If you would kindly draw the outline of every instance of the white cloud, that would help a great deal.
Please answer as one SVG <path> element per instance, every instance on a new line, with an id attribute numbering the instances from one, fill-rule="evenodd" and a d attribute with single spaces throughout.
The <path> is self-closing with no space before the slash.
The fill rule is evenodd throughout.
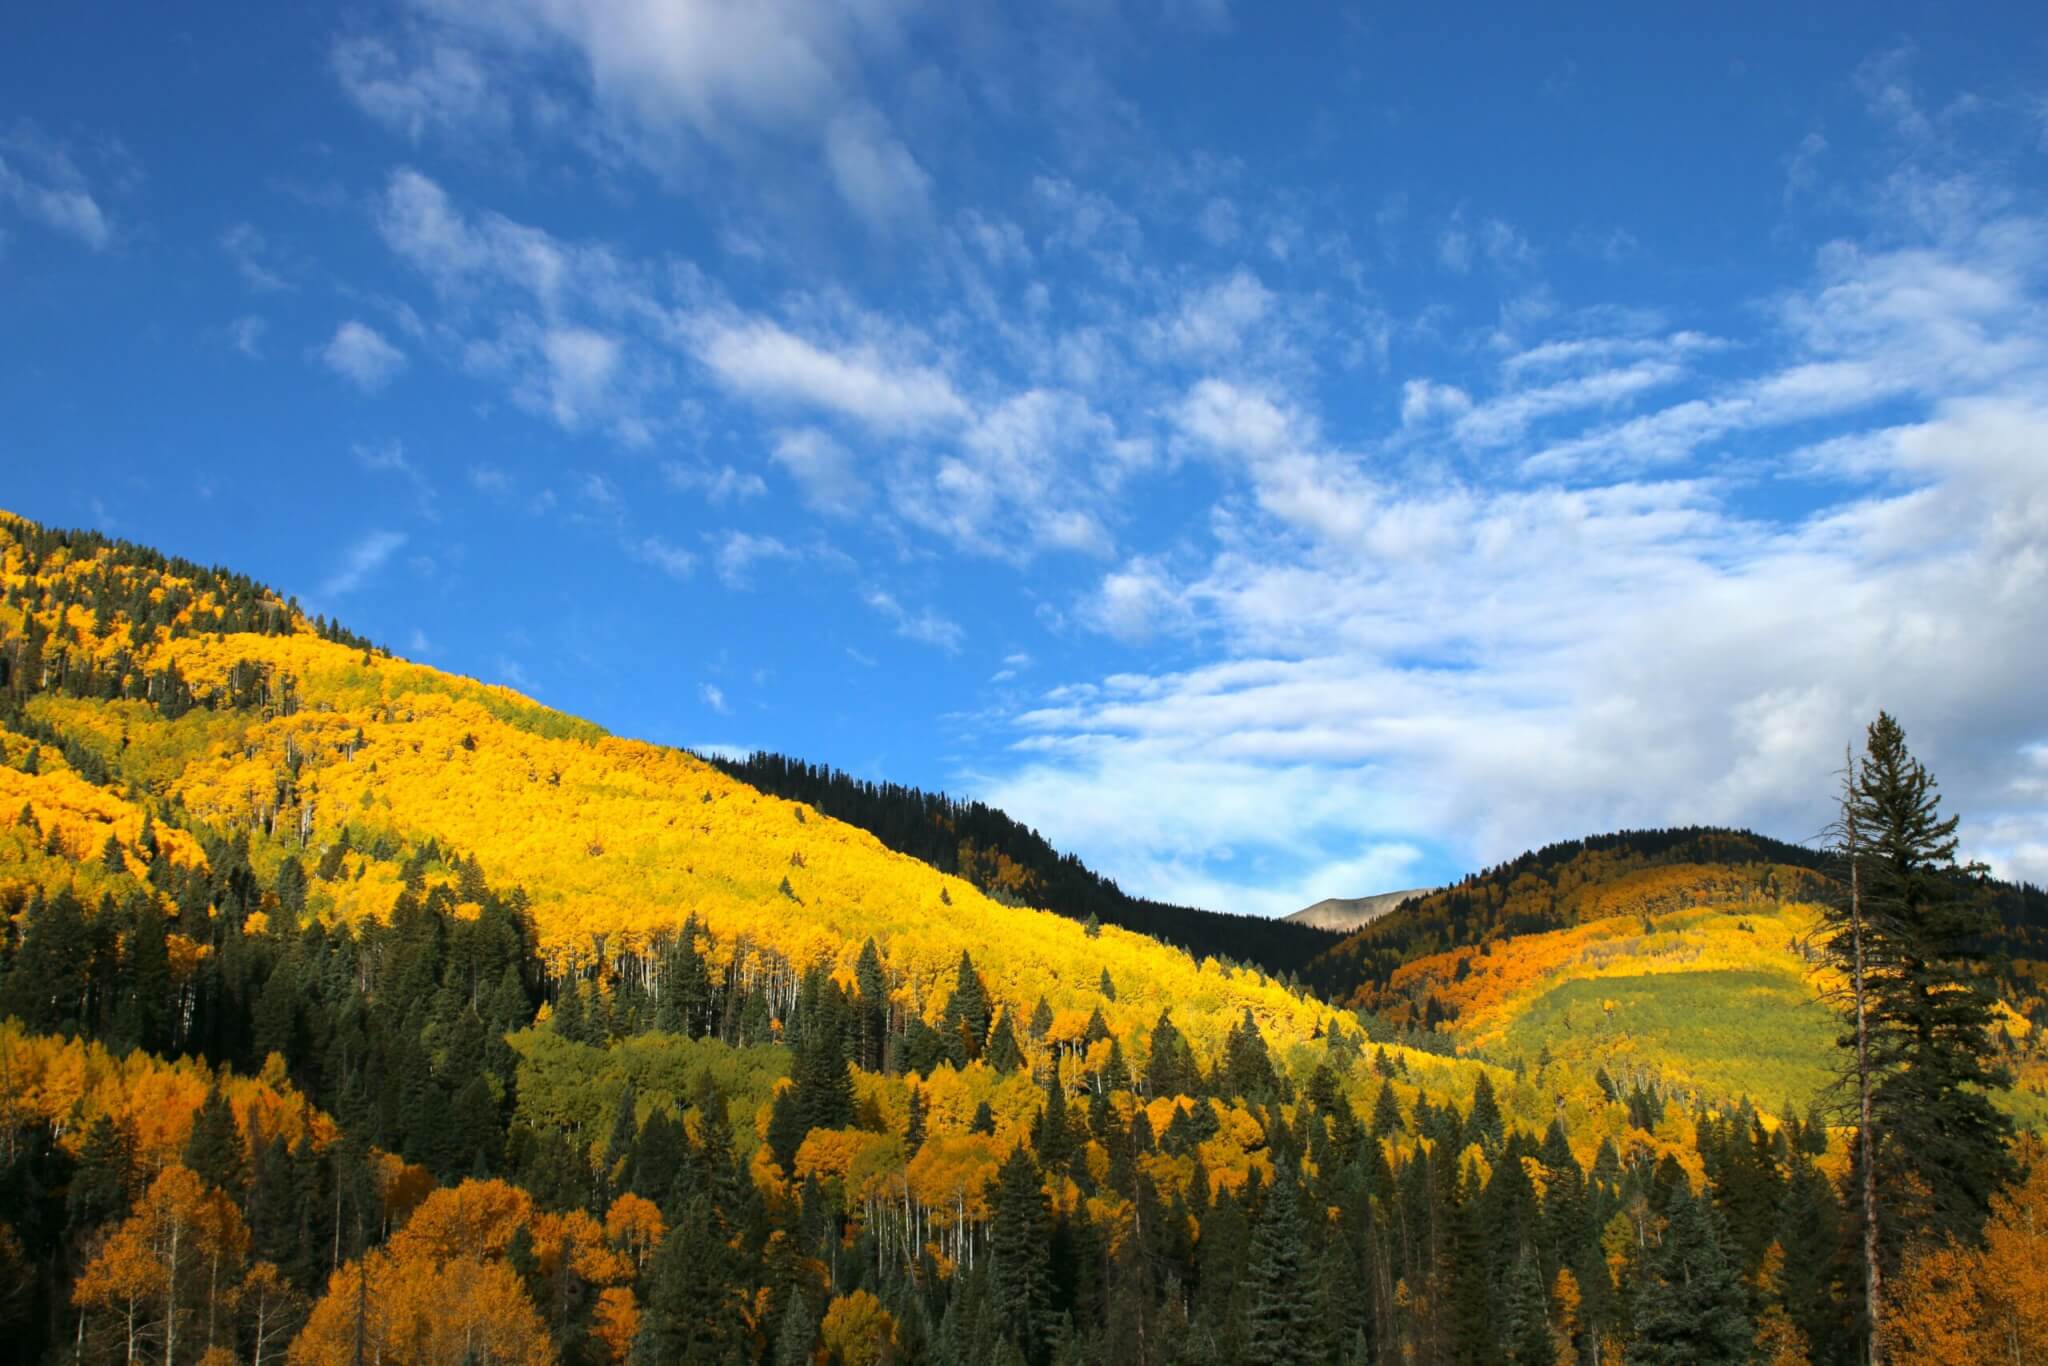
<path id="1" fill-rule="evenodd" d="M 699 695 L 704 704 L 719 714 L 730 714 L 730 707 L 722 689 L 714 684 L 704 683 L 699 686 Z"/>
<path id="2" fill-rule="evenodd" d="M 247 287 L 258 293 L 275 293 L 289 290 L 293 287 L 281 269 L 274 262 L 274 255 L 264 235 L 251 224 L 241 222 L 230 226 L 222 235 L 220 241 L 221 249 L 233 262 Z"/>
<path id="3" fill-rule="evenodd" d="M 663 480 L 670 488 L 679 492 L 699 492 L 713 505 L 723 505 L 764 496 L 768 490 L 766 484 L 758 474 L 740 470 L 729 464 L 714 468 L 686 464 L 676 461 L 664 461 L 661 466 Z"/>
<path id="4" fill-rule="evenodd" d="M 318 590 L 322 598 L 339 598 L 353 593 L 378 573 L 407 542 L 406 534 L 385 530 L 373 530 L 362 537 L 347 549 L 338 568 L 323 581 Z"/>
<path id="5" fill-rule="evenodd" d="M 395 474 L 413 489 L 420 514 L 430 520 L 437 519 L 437 491 L 423 469 L 406 455 L 403 443 L 393 440 L 374 445 L 358 444 L 352 448 L 352 454 L 361 467 L 373 473 Z"/>
<path id="6" fill-rule="evenodd" d="M 924 365 L 884 357 L 873 345 L 861 344 L 839 350 L 820 346 L 765 319 L 708 320 L 697 328 L 696 349 L 699 357 L 721 383 L 733 391 L 752 398 L 823 408 L 882 430 L 912 430 L 965 419 L 969 408 L 942 372 Z"/>
<path id="7" fill-rule="evenodd" d="M 694 571 L 696 558 L 690 551 L 674 546 L 658 536 L 647 536 L 633 545 L 632 550 L 635 557 L 654 566 L 673 579 L 688 579 Z"/>
<path id="8" fill-rule="evenodd" d="M 620 362 L 621 346 L 614 338 L 586 327 L 570 326 L 550 328 L 542 338 L 541 349 L 547 365 L 549 409 L 559 424 L 572 430 L 603 406 Z"/>
<path id="9" fill-rule="evenodd" d="M 916 642 L 933 646 L 949 654 L 958 653 L 967 635 L 961 626 L 928 607 L 913 611 L 903 606 L 893 595 L 881 590 L 870 590 L 865 596 L 866 604 L 889 619 L 897 635 Z"/>
<path id="10" fill-rule="evenodd" d="M 373 328 L 357 320 L 348 320 L 340 324 L 330 341 L 320 350 L 320 357 L 328 368 L 366 393 L 378 392 L 406 367 L 407 357 Z"/>
<path id="11" fill-rule="evenodd" d="M 1171 349 L 1194 358 L 1233 354 L 1241 348 L 1247 334 L 1267 316 L 1275 298 L 1250 271 L 1239 269 L 1226 278 L 1186 297 L 1163 331 Z"/>
<path id="12" fill-rule="evenodd" d="M 262 359 L 262 341 L 269 328 L 267 320 L 259 316 L 246 315 L 235 319 L 229 324 L 227 329 L 229 341 L 238 352 L 251 359 Z"/>
<path id="13" fill-rule="evenodd" d="M 929 212 L 930 177 L 871 107 L 863 105 L 847 109 L 832 119 L 825 132 L 826 162 L 840 195 L 873 232 L 887 236 L 904 224 L 925 219 Z"/>
<path id="14" fill-rule="evenodd" d="M 828 434 L 815 428 L 803 428 L 776 433 L 770 457 L 796 480 L 809 506 L 839 516 L 849 516 L 868 500 L 870 492 L 851 453 Z"/>
<path id="15" fill-rule="evenodd" d="M 333 70 L 345 93 L 366 115 L 417 144 L 431 131 L 462 136 L 499 130 L 509 123 L 509 110 L 475 54 L 450 42 L 431 42 L 409 63 L 387 42 L 370 36 L 338 40 L 330 56 Z"/>
<path id="16" fill-rule="evenodd" d="M 717 572 L 721 581 L 728 587 L 738 589 L 749 585 L 752 568 L 762 562 L 797 558 L 798 553 L 773 536 L 757 535 L 737 530 L 728 530 L 718 541 L 715 557 Z"/>
<path id="17" fill-rule="evenodd" d="M 57 232 L 70 236 L 96 251 L 105 249 L 112 241 L 113 229 L 86 177 L 63 145 L 43 135 L 35 126 L 23 120 L 0 134 L 0 204 L 11 204 L 17 212 Z"/>
<path id="18" fill-rule="evenodd" d="M 1315 410 L 1273 388 L 1216 375 L 1196 382 L 1166 411 L 1180 439 L 1250 493 L 1218 500 L 1215 544 L 1204 557 L 1134 555 L 1100 576 L 1076 614 L 1090 628 L 1134 643 L 1166 634 L 1205 663 L 1055 686 L 1016 718 L 1016 765 L 976 784 L 983 795 L 1137 889 L 1233 909 L 1287 910 L 1323 894 L 1355 895 L 1413 882 L 1427 842 L 1472 867 L 1589 830 L 1699 821 L 1750 825 L 1795 840 L 1819 830 L 1842 749 L 1881 706 L 1900 716 L 1963 823 L 1964 844 L 2013 876 L 2048 871 L 2048 736 L 2037 705 L 2040 642 L 2048 633 L 2048 425 L 2048 272 L 2038 251 L 2048 224 L 1996 218 L 1946 227 L 1939 243 L 1828 247 L 1806 285 L 1769 302 L 1773 328 L 1735 374 L 1702 375 L 1692 360 L 1733 348 L 1695 332 L 1552 337 L 1508 355 L 1501 393 L 1484 399 L 1432 379 L 1409 384 L 1393 451 L 1423 445 L 1438 421 L 1488 457 L 1463 478 L 1327 441 Z M 1777 513 L 1757 471 L 1820 472 L 1830 483 L 1794 495 L 1809 510 Z M 1789 429 L 1825 416 L 1835 435 L 1816 445 Z M 1700 459 L 1706 443 L 1741 441 L 1743 460 Z M 1686 392 L 1650 412 L 1612 417 L 1680 384 Z M 1526 446 L 1539 420 L 1565 431 Z"/>

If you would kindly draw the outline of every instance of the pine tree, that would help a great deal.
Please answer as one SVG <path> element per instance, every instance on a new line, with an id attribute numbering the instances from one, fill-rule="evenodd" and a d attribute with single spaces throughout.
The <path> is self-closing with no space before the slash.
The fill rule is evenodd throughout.
<path id="1" fill-rule="evenodd" d="M 1007 1074 L 1022 1069 L 1027 1063 L 1012 1026 L 1010 1013 L 1006 1010 L 997 1021 L 986 1050 L 985 1061 L 1000 1074 Z"/>
<path id="2" fill-rule="evenodd" d="M 1200 1096 L 1203 1091 L 1199 1070 L 1190 1047 L 1171 1019 L 1170 1010 L 1163 1010 L 1152 1032 L 1145 1074 L 1146 1094 L 1153 1097 L 1169 1097 L 1177 1095 Z"/>
<path id="3" fill-rule="evenodd" d="M 182 1156 L 183 1164 L 209 1185 L 231 1193 L 242 1190 L 246 1165 L 241 1134 L 229 1102 L 217 1086 L 212 1086 L 195 1114 Z"/>
<path id="4" fill-rule="evenodd" d="M 1251 1294 L 1249 1314 L 1248 1355 L 1251 1360 L 1273 1363 L 1311 1361 L 1316 1353 L 1320 1333 L 1314 1304 L 1307 1222 L 1301 1210 L 1299 1189 L 1292 1168 L 1282 1164 L 1253 1233 L 1246 1272 Z"/>
<path id="5" fill-rule="evenodd" d="M 1056 1327 L 1053 1309 L 1053 1288 L 1049 1252 L 1053 1225 L 1039 1167 L 1029 1151 L 1019 1146 L 999 1168 L 991 1198 L 994 1214 L 990 1239 L 990 1297 L 1001 1336 L 1031 1361 L 1042 1361 Z"/>
<path id="6" fill-rule="evenodd" d="M 1392 1090 L 1390 1082 L 1383 1080 L 1374 1107 L 1370 1130 L 1374 1138 L 1384 1138 L 1400 1130 L 1402 1122 L 1398 1102 Z"/>
<path id="7" fill-rule="evenodd" d="M 1489 1075 L 1482 1069 L 1476 1083 L 1471 1112 L 1467 1117 L 1463 1136 L 1466 1143 L 1477 1142 L 1490 1157 L 1498 1152 L 1504 1137 L 1504 1122 Z"/>
<path id="8" fill-rule="evenodd" d="M 1750 1360 L 1752 1331 L 1745 1309 L 1746 1292 L 1726 1254 L 1713 1211 L 1681 1184 L 1671 1198 L 1662 1244 L 1649 1257 L 1643 1282 L 1637 1292 L 1634 1313 L 1635 1342 L 1629 1352 L 1628 1361 L 1646 1366 L 1737 1366 Z"/>
<path id="9" fill-rule="evenodd" d="M 1551 1366 L 1555 1359 L 1555 1348 L 1548 1316 L 1549 1308 L 1539 1264 L 1525 1243 L 1517 1255 L 1509 1283 L 1503 1334 L 1508 1358 L 1516 1366 Z"/>
<path id="10" fill-rule="evenodd" d="M 957 969 L 955 987 L 944 1013 L 942 1029 L 951 1047 L 956 1043 L 963 1055 L 957 1059 L 962 1064 L 980 1057 L 988 1038 L 992 1012 L 988 997 L 969 954 L 963 950 Z"/>
<path id="11" fill-rule="evenodd" d="M 817 1334 L 816 1323 L 801 1291 L 790 1294 L 776 1336 L 774 1352 L 774 1366 L 811 1366 L 814 1360 L 813 1349 Z"/>
<path id="12" fill-rule="evenodd" d="M 1992 1001 L 1984 982 L 1982 940 L 1990 926 L 1987 914 L 1971 900 L 1969 884 L 1982 869 L 1956 865 L 1958 817 L 1941 818 L 1935 780 L 1907 749 L 1903 729 L 1882 712 L 1868 728 L 1864 756 L 1847 777 L 1837 832 L 1839 857 L 1846 868 L 1847 895 L 1828 907 L 1827 952 L 1849 982 L 1844 1066 L 1859 1103 L 1857 1161 L 1871 1355 L 1882 1355 L 1881 1280 L 1902 1254 L 1905 1234 L 1974 1241 L 1989 1211 L 1990 1197 L 2014 1175 L 2010 1120 L 1993 1105 L 1990 1095 L 2011 1085 L 2010 1075 L 1991 1061 Z"/>

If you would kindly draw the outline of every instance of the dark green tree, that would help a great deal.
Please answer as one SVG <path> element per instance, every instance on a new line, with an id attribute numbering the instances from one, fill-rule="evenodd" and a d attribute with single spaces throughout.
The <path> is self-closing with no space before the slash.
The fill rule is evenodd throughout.
<path id="1" fill-rule="evenodd" d="M 1637 1289 L 1634 1310 L 1635 1340 L 1628 1353 L 1629 1362 L 1651 1366 L 1738 1366 L 1751 1360 L 1752 1331 L 1745 1307 L 1746 1293 L 1724 1248 L 1716 1214 L 1681 1183 L 1671 1197 L 1662 1243 L 1649 1256 L 1642 1284 Z"/>
<path id="2" fill-rule="evenodd" d="M 1020 1146 L 1000 1166 L 992 1194 L 993 1218 L 990 1239 L 989 1292 L 1000 1335 L 1032 1362 L 1045 1360 L 1058 1325 L 1053 1308 L 1053 1284 L 1049 1253 L 1053 1226 L 1040 1168 L 1030 1151 Z"/>
<path id="3" fill-rule="evenodd" d="M 1292 1169 L 1282 1163 L 1254 1228 L 1246 1270 L 1250 1293 L 1247 1347 L 1250 1360 L 1274 1363 L 1312 1361 L 1321 1335 L 1315 1311 L 1313 1266 L 1308 1240 L 1308 1225 L 1301 1207 L 1299 1187 Z"/>

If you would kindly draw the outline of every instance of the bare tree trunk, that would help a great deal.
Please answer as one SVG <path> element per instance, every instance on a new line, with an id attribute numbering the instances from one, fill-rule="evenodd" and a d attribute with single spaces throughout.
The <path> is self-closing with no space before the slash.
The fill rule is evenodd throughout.
<path id="1" fill-rule="evenodd" d="M 1858 826 L 1852 809 L 1854 773 L 1852 756 L 1846 775 L 1842 823 L 1850 863 L 1850 903 L 1853 956 L 1853 995 L 1856 1023 L 1859 1130 L 1866 1307 L 1870 1327 L 1867 1347 L 1870 1366 L 1879 1366 L 1883 1360 L 1878 1208 L 1872 1125 L 1871 1085 L 1866 1004 L 1866 970 L 1860 878 L 1860 847 Z"/>

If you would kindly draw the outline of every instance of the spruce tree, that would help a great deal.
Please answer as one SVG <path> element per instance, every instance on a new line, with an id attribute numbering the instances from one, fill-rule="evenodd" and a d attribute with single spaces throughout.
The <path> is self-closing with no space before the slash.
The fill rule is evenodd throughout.
<path id="1" fill-rule="evenodd" d="M 1991 1196 L 2014 1175 L 2010 1120 L 1993 1105 L 1991 1094 L 2010 1087 L 2010 1075 L 1990 1061 L 1994 1001 L 1986 983 L 1984 941 L 1993 927 L 1989 914 L 1973 899 L 1971 881 L 1983 870 L 1956 864 L 1958 817 L 1941 817 L 1936 781 L 1908 751 L 1903 731 L 1887 713 L 1868 728 L 1865 750 L 1843 804 L 1842 843 L 1860 899 L 1874 1165 L 1885 1218 L 1891 1229 L 1974 1241 L 1987 1217 Z M 1853 969 L 1854 944 L 1844 942 L 1843 908 L 1831 912 L 1835 960 Z M 1897 1259 L 1897 1232 L 1886 1237 L 1886 1261 Z"/>
<path id="2" fill-rule="evenodd" d="M 1672 1193 L 1662 1243 L 1650 1256 L 1634 1307 L 1635 1341 L 1627 1354 L 1632 1366 L 1738 1366 L 1751 1358 L 1751 1326 L 1745 1309 L 1746 1291 L 1726 1253 L 1715 1213 L 1682 1184 Z"/>
<path id="3" fill-rule="evenodd" d="M 1170 1010 L 1163 1010 L 1151 1034 L 1150 1051 L 1145 1070 L 1146 1095 L 1157 1098 L 1179 1095 L 1200 1096 L 1203 1090 L 1199 1070 L 1190 1047 L 1171 1019 Z"/>
<path id="4" fill-rule="evenodd" d="M 182 1153 L 183 1164 L 210 1185 L 233 1194 L 241 1192 L 246 1166 L 241 1135 L 229 1102 L 217 1086 L 212 1086 L 194 1115 L 191 1129 Z"/>
<path id="5" fill-rule="evenodd" d="M 1019 1146 L 999 1168 L 991 1200 L 994 1214 L 990 1239 L 990 1299 L 1001 1336 L 1031 1361 L 1043 1360 L 1056 1326 L 1052 1303 L 1053 1289 L 1049 1252 L 1053 1227 L 1039 1167 L 1029 1151 Z"/>
<path id="6" fill-rule="evenodd" d="M 955 1059 L 962 1064 L 980 1057 L 987 1042 L 992 1012 L 987 994 L 967 952 L 963 949 L 957 969 L 955 987 L 944 1013 L 943 1029 L 951 1047 L 956 1041 L 963 1056 Z"/>
<path id="7" fill-rule="evenodd" d="M 1027 1063 L 1014 1032 L 1010 1014 L 1006 1009 L 997 1022 L 986 1049 L 985 1061 L 1000 1074 L 1007 1074 L 1022 1069 Z"/>
<path id="8" fill-rule="evenodd" d="M 1268 1363 L 1305 1362 L 1313 1360 L 1321 1333 L 1315 1311 L 1307 1221 L 1301 1209 L 1299 1188 L 1291 1167 L 1282 1165 L 1253 1232 L 1246 1273 L 1251 1293 L 1247 1344 L 1249 1359 Z"/>

